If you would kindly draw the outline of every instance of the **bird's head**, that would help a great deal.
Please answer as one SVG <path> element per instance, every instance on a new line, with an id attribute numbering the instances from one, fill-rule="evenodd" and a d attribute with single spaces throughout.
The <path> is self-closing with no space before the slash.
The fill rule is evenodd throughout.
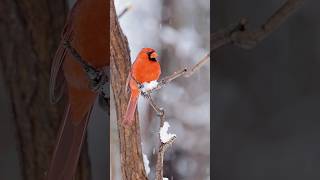
<path id="1" fill-rule="evenodd" d="M 143 48 L 141 51 L 141 53 L 145 54 L 145 57 L 149 59 L 147 60 L 154 61 L 155 61 L 156 63 L 158 55 L 154 49 L 150 48 Z"/>

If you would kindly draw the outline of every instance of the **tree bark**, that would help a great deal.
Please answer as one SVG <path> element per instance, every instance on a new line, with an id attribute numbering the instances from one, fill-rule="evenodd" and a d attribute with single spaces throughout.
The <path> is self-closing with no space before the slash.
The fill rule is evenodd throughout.
<path id="1" fill-rule="evenodd" d="M 11 103 L 13 118 L 16 128 L 16 133 L 19 146 L 22 177 L 26 180 L 44 180 L 45 174 L 48 168 L 56 140 L 59 125 L 62 118 L 64 105 L 63 102 L 56 105 L 51 105 L 48 98 L 49 90 L 49 81 L 51 61 L 60 40 L 60 35 L 67 13 L 67 6 L 65 0 L 58 0 L 54 1 L 44 0 L 0 0 L 0 62 L 1 72 L 4 77 L 7 90 Z M 80 180 L 88 180 L 90 176 L 89 165 L 86 143 L 85 142 L 83 151 L 76 176 Z"/>
<path id="2" fill-rule="evenodd" d="M 130 127 L 124 128 L 121 124 L 123 117 L 125 113 L 128 100 L 128 94 L 125 87 L 130 67 L 130 53 L 127 40 L 122 31 L 119 25 L 117 18 L 113 1 L 111 1 L 110 18 L 110 33 L 111 45 L 110 49 L 111 57 L 111 66 L 110 70 L 111 78 L 111 85 L 115 101 L 118 128 L 120 144 L 120 154 L 121 164 L 122 180 L 142 180 L 147 179 L 144 167 L 142 156 L 141 143 L 140 130 L 138 118 L 138 114 L 136 112 L 135 119 L 135 123 Z"/>

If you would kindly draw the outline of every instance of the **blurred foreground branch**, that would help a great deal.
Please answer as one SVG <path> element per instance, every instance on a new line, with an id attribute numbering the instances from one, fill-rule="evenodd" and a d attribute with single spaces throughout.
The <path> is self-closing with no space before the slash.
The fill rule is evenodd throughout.
<path id="1" fill-rule="evenodd" d="M 276 12 L 269 17 L 270 18 L 255 31 L 251 31 L 247 29 L 248 23 L 247 19 L 243 18 L 236 24 L 230 26 L 211 35 L 211 51 L 212 51 L 226 45 L 231 44 L 235 44 L 235 45 L 245 49 L 250 49 L 255 47 L 258 43 L 264 39 L 271 33 L 276 30 L 279 26 L 285 22 L 287 18 L 303 5 L 304 0 L 287 0 Z"/>

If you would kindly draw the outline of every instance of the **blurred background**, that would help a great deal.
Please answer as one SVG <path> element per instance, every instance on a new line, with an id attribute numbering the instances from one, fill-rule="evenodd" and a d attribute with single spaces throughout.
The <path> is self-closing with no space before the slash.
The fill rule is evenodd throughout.
<path id="1" fill-rule="evenodd" d="M 200 0 L 196 1 L 190 0 L 137 0 L 133 1 L 129 0 L 115 0 L 116 9 L 118 14 L 129 5 L 131 9 L 119 19 L 120 24 L 125 35 L 127 36 L 131 53 L 131 61 L 133 62 L 139 51 L 144 47 L 150 47 L 155 49 L 158 53 L 162 71 L 161 77 L 165 77 L 187 66 L 193 65 L 208 53 L 210 44 L 210 0 Z M 165 155 L 164 170 L 164 176 L 170 179 L 185 180 L 205 180 L 210 178 L 210 127 L 209 129 L 210 121 L 210 65 L 208 62 L 201 70 L 189 78 L 180 78 L 172 82 L 168 86 L 153 94 L 156 104 L 164 108 L 166 112 L 167 120 L 171 126 L 168 132 L 177 134 L 177 138 L 172 147 L 168 149 Z M 158 145 L 159 119 L 145 99 L 140 98 L 138 106 L 141 129 L 142 143 L 143 154 L 146 154 L 150 162 L 150 170 L 149 178 L 154 179 L 156 156 L 154 152 Z M 118 136 L 114 111 L 111 115 L 111 152 L 113 155 L 119 152 Z M 117 154 L 111 161 L 113 175 L 110 179 L 120 179 L 119 155 Z"/>
<path id="2" fill-rule="evenodd" d="M 212 81 L 213 89 L 212 113 L 213 121 L 213 168 L 213 180 L 281 180 L 285 179 L 296 180 L 306 179 L 315 180 L 320 178 L 320 110 L 320 86 L 319 82 L 320 72 L 320 24 L 319 1 L 306 0 L 304 5 L 294 14 L 277 30 L 255 48 L 251 50 L 244 50 L 234 46 L 229 46 L 216 50 L 213 55 Z M 247 17 L 252 29 L 260 25 L 278 8 L 282 5 L 285 1 L 273 0 L 264 1 L 248 0 L 237 1 L 229 0 L 213 0 L 212 19 L 212 33 L 220 29 L 238 21 L 240 17 Z"/>

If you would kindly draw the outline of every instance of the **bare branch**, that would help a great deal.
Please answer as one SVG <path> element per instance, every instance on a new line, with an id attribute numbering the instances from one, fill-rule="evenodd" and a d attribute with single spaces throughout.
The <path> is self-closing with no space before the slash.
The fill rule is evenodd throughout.
<path id="1" fill-rule="evenodd" d="M 159 135 L 160 143 L 159 150 L 157 155 L 156 172 L 156 180 L 162 180 L 163 178 L 163 165 L 164 155 L 169 146 L 172 145 L 176 138 L 176 136 L 173 136 L 171 139 L 164 143 L 161 140 L 160 133 Z M 164 126 L 165 118 L 165 113 L 163 109 L 164 108 L 159 108 L 154 102 L 151 97 L 150 94 L 147 93 L 143 95 L 148 99 L 150 104 L 157 113 L 160 118 L 160 129 Z"/>
<path id="2" fill-rule="evenodd" d="M 150 94 L 155 91 L 159 90 L 163 87 L 167 85 L 169 83 L 177 78 L 182 76 L 189 77 L 195 72 L 205 65 L 205 63 L 209 61 L 210 55 L 210 53 L 208 53 L 200 60 L 196 64 L 191 67 L 187 68 L 184 68 L 180 70 L 175 72 L 171 75 L 167 76 L 160 80 L 157 86 L 157 87 L 154 88 L 146 92 L 146 94 Z"/>
<path id="3" fill-rule="evenodd" d="M 145 93 L 142 95 L 148 99 L 150 104 L 156 112 L 159 117 L 160 115 L 161 120 L 160 126 L 162 126 L 164 121 L 163 120 L 161 117 L 165 116 L 164 115 L 164 110 L 161 108 L 160 108 L 156 105 L 151 97 L 152 96 L 148 93 Z"/>
<path id="4" fill-rule="evenodd" d="M 175 136 L 170 139 L 170 140 L 165 143 L 161 143 L 160 148 L 159 146 L 159 151 L 157 155 L 156 173 L 156 180 L 162 180 L 163 178 L 163 166 L 164 154 L 166 151 L 168 147 L 172 145 L 176 138 L 176 136 Z"/>
<path id="5" fill-rule="evenodd" d="M 271 33 L 277 29 L 280 25 L 284 23 L 287 18 L 303 5 L 304 0 L 287 0 L 274 14 L 270 16 L 268 20 L 263 24 L 255 31 L 247 30 L 248 21 L 243 17 L 239 22 L 211 35 L 211 51 L 212 51 L 221 47 L 232 43 L 242 48 L 246 49 L 250 49 L 255 47 L 259 42 L 263 40 Z"/>
<path id="6" fill-rule="evenodd" d="M 192 74 L 198 70 L 208 61 L 210 57 L 210 53 L 209 53 L 203 57 L 199 62 L 189 69 L 187 69 L 187 72 L 185 74 L 186 77 L 188 77 L 192 75 Z"/>
<path id="7" fill-rule="evenodd" d="M 117 15 L 118 19 L 119 19 L 130 10 L 132 9 L 132 5 L 130 4 L 126 6 L 125 9 L 122 10 L 121 13 L 119 13 L 118 17 Z"/>

